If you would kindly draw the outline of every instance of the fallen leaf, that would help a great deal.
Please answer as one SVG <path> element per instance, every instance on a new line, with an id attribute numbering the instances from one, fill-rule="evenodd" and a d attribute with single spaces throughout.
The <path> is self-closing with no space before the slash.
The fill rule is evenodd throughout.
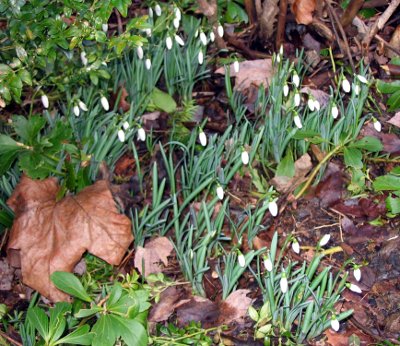
<path id="1" fill-rule="evenodd" d="M 265 88 L 267 88 L 271 81 L 273 73 L 273 67 L 271 59 L 258 59 L 260 60 L 243 61 L 239 63 L 239 72 L 235 72 L 233 64 L 230 65 L 230 76 L 236 78 L 234 89 L 238 91 L 243 91 L 248 89 L 252 86 L 257 86 L 264 85 Z M 214 72 L 223 75 L 225 74 L 225 68 L 221 67 Z"/>
<path id="2" fill-rule="evenodd" d="M 304 93 L 308 95 L 312 95 L 320 104 L 321 108 L 323 108 L 328 104 L 330 99 L 330 95 L 327 93 L 321 90 L 317 89 L 312 89 L 308 87 L 304 87 L 299 91 L 302 93 Z"/>
<path id="3" fill-rule="evenodd" d="M 400 112 L 396 112 L 395 115 L 387 122 L 397 127 L 400 127 Z"/>
<path id="4" fill-rule="evenodd" d="M 292 178 L 284 176 L 277 176 L 272 179 L 271 183 L 278 191 L 282 193 L 286 193 L 294 190 L 298 186 L 304 182 L 306 178 L 305 177 L 312 167 L 311 157 L 306 153 L 298 159 L 295 163 L 295 173 Z"/>
<path id="5" fill-rule="evenodd" d="M 50 275 L 55 271 L 64 271 L 71 272 L 86 251 L 114 265 L 119 264 L 133 239 L 130 219 L 118 212 L 107 181 L 101 180 L 86 188 L 76 195 L 70 195 L 57 202 L 56 198 L 60 187 L 55 177 L 42 180 L 33 180 L 27 177 L 23 176 L 7 203 L 15 213 L 14 223 L 10 235 L 7 251 L 15 253 L 18 249 L 22 271 L 23 282 L 36 290 L 53 301 L 68 300 L 68 295 L 58 290 L 50 280 Z"/>
<path id="6" fill-rule="evenodd" d="M 247 314 L 250 306 L 254 300 L 246 296 L 252 291 L 246 289 L 240 289 L 233 292 L 228 296 L 226 300 L 221 302 L 220 307 L 220 311 L 219 324 L 228 324 L 234 321 L 239 323 L 244 322 L 244 318 Z"/>
<path id="7" fill-rule="evenodd" d="M 171 316 L 178 304 L 182 303 L 183 299 L 187 292 L 181 288 L 175 287 L 177 286 L 167 287 L 167 289 L 161 293 L 159 302 L 153 305 L 148 318 L 149 322 L 159 322 L 166 321 Z M 189 300 L 186 300 L 187 303 Z"/>
<path id="8" fill-rule="evenodd" d="M 160 264 L 162 262 L 166 266 L 168 263 L 168 256 L 170 256 L 173 249 L 173 246 L 169 239 L 165 237 L 160 237 L 153 239 L 146 244 L 144 248 L 140 246 L 137 247 L 134 260 L 135 266 L 142 275 L 148 275 L 153 273 L 157 273 L 161 272 L 162 268 Z"/>
<path id="9" fill-rule="evenodd" d="M 1 259 L 0 262 L 0 291 L 8 291 L 12 289 L 12 283 L 14 276 L 14 268 L 10 267 L 8 263 L 5 259 Z"/>
<path id="10" fill-rule="evenodd" d="M 188 302 L 182 305 L 178 308 L 176 313 L 178 325 L 181 326 L 187 325 L 189 322 L 193 321 L 200 322 L 203 327 L 214 326 L 218 319 L 219 313 L 219 308 L 218 304 L 209 300 L 209 299 L 198 296 L 193 296 Z"/>
<path id="11" fill-rule="evenodd" d="M 292 5 L 292 12 L 294 13 L 296 21 L 298 24 L 302 24 L 307 25 L 313 22 L 313 13 L 315 9 L 316 5 L 316 0 L 294 0 L 293 4 Z"/>

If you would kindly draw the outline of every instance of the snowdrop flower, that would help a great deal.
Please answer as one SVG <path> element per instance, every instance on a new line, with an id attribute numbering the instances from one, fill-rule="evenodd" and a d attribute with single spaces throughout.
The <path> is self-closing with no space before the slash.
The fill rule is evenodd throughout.
<path id="1" fill-rule="evenodd" d="M 138 46 L 136 50 L 137 55 L 140 60 L 142 60 L 144 55 L 143 48 L 140 46 Z"/>
<path id="2" fill-rule="evenodd" d="M 104 96 L 102 96 L 100 100 L 102 106 L 105 111 L 108 111 L 109 109 L 109 103 L 106 97 Z"/>
<path id="3" fill-rule="evenodd" d="M 314 106 L 315 110 L 319 111 L 321 107 L 319 101 L 318 100 L 314 100 Z"/>
<path id="4" fill-rule="evenodd" d="M 336 105 L 337 104 L 333 104 L 332 106 L 331 113 L 332 116 L 335 120 L 338 117 L 339 113 L 339 111 Z"/>
<path id="5" fill-rule="evenodd" d="M 279 53 L 282 57 L 284 53 L 283 46 L 282 44 L 279 49 Z"/>
<path id="6" fill-rule="evenodd" d="M 207 45 L 207 38 L 204 32 L 202 30 L 200 33 L 200 37 L 199 35 L 201 43 L 205 46 Z"/>
<path id="7" fill-rule="evenodd" d="M 178 18 L 174 18 L 173 23 L 174 28 L 177 30 L 179 29 L 180 24 L 180 20 Z"/>
<path id="8" fill-rule="evenodd" d="M 222 38 L 224 34 L 224 29 L 222 25 L 220 23 L 217 28 L 217 30 L 218 36 Z"/>
<path id="9" fill-rule="evenodd" d="M 278 215 L 278 206 L 275 200 L 270 200 L 272 201 L 269 201 L 268 209 L 269 209 L 270 214 L 274 217 Z"/>
<path id="10" fill-rule="evenodd" d="M 362 291 L 359 286 L 356 285 L 351 283 L 346 283 L 347 288 L 348 288 L 352 291 L 356 293 L 357 293 L 361 294 L 362 292 Z"/>
<path id="11" fill-rule="evenodd" d="M 281 58 L 280 54 L 277 54 L 276 56 L 276 60 L 279 64 L 281 62 Z"/>
<path id="12" fill-rule="evenodd" d="M 195 32 L 194 38 L 195 37 L 196 39 L 199 35 L 199 30 L 198 28 Z"/>
<path id="13" fill-rule="evenodd" d="M 373 120 L 373 125 L 375 129 L 377 132 L 381 132 L 382 126 L 380 122 L 376 119 Z"/>
<path id="14" fill-rule="evenodd" d="M 174 10 L 175 15 L 175 19 L 178 19 L 180 22 L 181 18 L 181 12 L 179 8 L 177 6 Z"/>
<path id="15" fill-rule="evenodd" d="M 299 87 L 300 83 L 300 80 L 298 75 L 297 72 L 294 72 L 292 78 L 292 83 L 297 87 Z"/>
<path id="16" fill-rule="evenodd" d="M 184 46 L 185 44 L 185 43 L 182 38 L 178 35 L 175 35 L 175 40 L 179 45 Z"/>
<path id="17" fill-rule="evenodd" d="M 194 254 L 193 249 L 190 249 L 189 253 L 189 257 L 192 261 L 193 260 Z"/>
<path id="18" fill-rule="evenodd" d="M 152 36 L 152 32 L 151 28 L 147 28 L 144 30 L 147 36 L 150 37 Z"/>
<path id="19" fill-rule="evenodd" d="M 312 97 L 309 97 L 308 101 L 307 102 L 308 108 L 309 106 L 310 111 L 314 111 L 315 109 L 315 105 L 314 101 Z"/>
<path id="20" fill-rule="evenodd" d="M 329 241 L 331 236 L 330 234 L 325 234 L 320 240 L 319 242 L 319 246 L 322 247 L 326 245 Z"/>
<path id="21" fill-rule="evenodd" d="M 301 253 L 300 252 L 300 247 L 298 242 L 297 239 L 294 238 L 292 242 L 292 250 L 297 254 Z"/>
<path id="22" fill-rule="evenodd" d="M 121 142 L 125 142 L 125 132 L 121 129 L 120 129 L 117 134 L 118 136 L 119 141 Z"/>
<path id="23" fill-rule="evenodd" d="M 303 127 L 302 125 L 301 118 L 297 115 L 295 115 L 293 121 L 294 119 L 294 122 L 297 128 L 301 129 Z"/>
<path id="24" fill-rule="evenodd" d="M 249 153 L 245 150 L 243 150 L 241 154 L 241 158 L 243 165 L 247 165 L 249 162 Z"/>
<path id="25" fill-rule="evenodd" d="M 74 115 L 77 117 L 79 117 L 80 113 L 80 109 L 78 105 L 74 105 L 73 110 Z"/>
<path id="26" fill-rule="evenodd" d="M 148 9 L 148 14 L 150 18 L 153 18 L 154 14 L 153 15 L 153 11 L 151 7 Z"/>
<path id="27" fill-rule="evenodd" d="M 171 50 L 172 48 L 173 43 L 172 40 L 170 36 L 167 36 L 166 41 L 166 46 L 168 50 Z"/>
<path id="28" fill-rule="evenodd" d="M 106 23 L 102 24 L 102 31 L 106 33 L 107 33 L 108 29 L 108 25 L 109 24 Z"/>
<path id="29" fill-rule="evenodd" d="M 49 106 L 49 100 L 47 96 L 47 94 L 46 96 L 45 94 L 41 96 L 41 101 L 43 105 L 43 106 L 46 110 Z"/>
<path id="30" fill-rule="evenodd" d="M 331 321 L 331 328 L 335 331 L 337 332 L 339 330 L 340 326 L 339 322 L 334 314 L 333 316 L 332 314 Z"/>
<path id="31" fill-rule="evenodd" d="M 204 60 L 204 56 L 202 51 L 199 51 L 198 57 L 198 61 L 200 65 L 202 65 Z"/>
<path id="32" fill-rule="evenodd" d="M 265 267 L 268 272 L 271 272 L 273 269 L 273 265 L 271 260 L 269 256 L 268 254 L 268 256 L 264 256 L 264 260 L 263 262 Z"/>
<path id="33" fill-rule="evenodd" d="M 146 133 L 144 129 L 142 128 L 144 127 L 140 127 L 138 130 L 137 135 L 137 139 L 140 141 L 144 142 L 146 139 Z"/>
<path id="34" fill-rule="evenodd" d="M 130 126 L 128 122 L 126 120 L 122 125 L 122 126 L 124 130 L 128 130 Z"/>
<path id="35" fill-rule="evenodd" d="M 240 267 L 244 268 L 246 264 L 246 261 L 244 256 L 239 250 L 238 254 L 239 252 L 238 258 L 238 262 Z"/>
<path id="36" fill-rule="evenodd" d="M 88 111 L 88 109 L 85 103 L 80 100 L 79 99 L 78 104 L 80 109 L 84 111 Z"/>
<path id="37" fill-rule="evenodd" d="M 233 64 L 234 69 L 235 73 L 239 73 L 240 67 L 239 61 L 237 60 L 235 60 Z"/>
<path id="38" fill-rule="evenodd" d="M 216 191 L 217 195 L 220 200 L 223 200 L 224 196 L 224 191 L 221 185 L 218 185 L 216 189 Z"/>
<path id="39" fill-rule="evenodd" d="M 215 38 L 215 36 L 214 32 L 210 32 L 210 36 L 209 34 L 210 38 L 210 41 L 213 42 L 214 42 Z"/>
<path id="40" fill-rule="evenodd" d="M 147 70 L 150 70 L 151 68 L 151 61 L 148 57 L 145 61 L 145 66 Z"/>
<path id="41" fill-rule="evenodd" d="M 158 4 L 157 3 L 154 9 L 157 16 L 161 16 L 162 11 L 160 5 Z"/>
<path id="42" fill-rule="evenodd" d="M 199 139 L 200 143 L 204 148 L 207 144 L 207 137 L 203 130 L 201 129 L 199 133 Z"/>
<path id="43" fill-rule="evenodd" d="M 357 84 L 355 84 L 354 87 L 354 92 L 356 96 L 358 96 L 360 92 L 360 86 Z"/>
<path id="44" fill-rule="evenodd" d="M 284 97 L 287 97 L 289 93 L 289 87 L 286 83 L 283 87 L 283 93 Z"/>
<path id="45" fill-rule="evenodd" d="M 88 60 L 86 56 L 86 52 L 82 51 L 80 54 L 81 61 L 84 66 L 86 66 L 88 64 Z"/>
<path id="46" fill-rule="evenodd" d="M 297 108 L 299 106 L 301 101 L 300 94 L 296 91 L 295 95 L 294 96 L 294 103 Z"/>
<path id="47" fill-rule="evenodd" d="M 280 286 L 282 293 L 286 293 L 288 289 L 288 282 L 287 280 L 285 271 L 283 271 L 282 274 L 280 281 Z"/>
<path id="48" fill-rule="evenodd" d="M 342 82 L 342 87 L 344 91 L 344 92 L 349 93 L 351 90 L 351 86 L 349 81 L 345 78 L 344 78 Z"/>
<path id="49" fill-rule="evenodd" d="M 368 84 L 368 80 L 363 76 L 358 74 L 357 77 L 360 82 L 364 84 Z"/>
<path id="50" fill-rule="evenodd" d="M 353 271 L 353 275 L 356 280 L 359 281 L 361 280 L 361 271 L 359 266 L 354 266 Z"/>

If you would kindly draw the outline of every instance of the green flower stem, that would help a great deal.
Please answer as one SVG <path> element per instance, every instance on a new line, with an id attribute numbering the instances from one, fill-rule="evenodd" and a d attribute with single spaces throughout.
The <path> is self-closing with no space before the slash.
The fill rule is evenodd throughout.
<path id="1" fill-rule="evenodd" d="M 224 324 L 223 326 L 213 327 L 208 329 L 204 329 L 194 333 L 182 336 L 182 337 L 175 338 L 161 337 L 156 337 L 152 336 L 151 338 L 155 341 L 163 342 L 167 342 L 163 345 L 167 346 L 168 345 L 181 345 L 183 344 L 176 342 L 178 341 L 193 337 L 200 334 L 205 334 L 205 335 L 211 332 L 219 329 L 225 327 Z"/>

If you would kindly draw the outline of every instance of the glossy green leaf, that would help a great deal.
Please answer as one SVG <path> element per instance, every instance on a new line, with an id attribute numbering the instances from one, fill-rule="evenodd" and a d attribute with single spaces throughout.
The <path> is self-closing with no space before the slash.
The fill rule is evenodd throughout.
<path id="1" fill-rule="evenodd" d="M 392 197 L 390 196 L 386 198 L 386 206 L 389 212 L 393 214 L 400 214 L 400 198 L 398 197 Z"/>
<path id="2" fill-rule="evenodd" d="M 377 138 L 369 136 L 367 136 L 349 145 L 350 148 L 354 148 L 363 149 L 372 152 L 378 152 L 382 150 L 383 146 L 380 140 Z"/>
<path id="3" fill-rule="evenodd" d="M 389 111 L 393 111 L 399 109 L 400 107 L 400 90 L 398 90 L 388 99 L 387 103 L 389 106 Z"/>
<path id="4" fill-rule="evenodd" d="M 157 88 L 154 88 L 154 89 L 151 95 L 151 101 L 154 103 L 155 107 L 167 113 L 171 113 L 175 111 L 177 106 L 175 100 L 168 94 L 164 92 Z"/>
<path id="5" fill-rule="evenodd" d="M 344 148 L 344 159 L 346 166 L 356 168 L 362 168 L 363 166 L 362 157 L 362 153 L 359 149 L 353 148 Z"/>
<path id="6" fill-rule="evenodd" d="M 92 300 L 83 287 L 81 283 L 77 277 L 71 273 L 67 272 L 56 271 L 52 273 L 50 278 L 56 287 L 61 290 L 70 295 L 80 299 L 87 302 L 91 302 Z"/>
<path id="7" fill-rule="evenodd" d="M 71 333 L 62 338 L 55 343 L 54 342 L 55 345 L 62 344 L 87 345 L 92 345 L 92 341 L 94 336 L 94 333 L 89 333 L 90 328 L 89 325 L 83 325 Z"/>
<path id="8" fill-rule="evenodd" d="M 37 137 L 40 132 L 46 124 L 46 119 L 40 116 L 35 115 L 28 118 L 21 116 L 13 116 L 13 122 L 14 128 L 17 134 L 22 140 L 25 144 L 32 145 L 37 141 Z"/>
<path id="9" fill-rule="evenodd" d="M 288 152 L 278 165 L 276 172 L 276 176 L 280 176 L 293 177 L 295 174 L 295 165 L 292 153 L 290 150 Z"/>
<path id="10" fill-rule="evenodd" d="M 389 191 L 400 190 L 400 176 L 390 175 L 391 174 L 377 177 L 373 183 L 373 188 L 377 191 Z"/>
<path id="11" fill-rule="evenodd" d="M 395 92 L 400 90 L 400 79 L 399 81 L 389 82 L 390 83 L 381 81 L 383 80 L 379 80 L 376 82 L 376 86 L 379 92 L 386 94 L 391 94 Z"/>
<path id="12" fill-rule="evenodd" d="M 49 330 L 49 320 L 45 312 L 40 308 L 36 306 L 36 307 L 29 308 L 27 314 L 27 318 L 29 322 L 39 333 L 42 337 L 43 339 L 47 339 L 48 338 Z"/>

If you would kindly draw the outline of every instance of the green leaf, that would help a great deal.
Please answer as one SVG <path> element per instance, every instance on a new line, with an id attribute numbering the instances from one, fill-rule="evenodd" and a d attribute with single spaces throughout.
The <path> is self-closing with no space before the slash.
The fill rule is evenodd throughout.
<path id="1" fill-rule="evenodd" d="M 93 327 L 92 331 L 94 335 L 92 342 L 92 346 L 114 346 L 115 342 L 119 335 L 113 323 L 114 322 L 111 315 L 102 315 L 97 321 Z"/>
<path id="2" fill-rule="evenodd" d="M 395 92 L 400 90 L 400 80 L 388 83 L 381 80 L 378 80 L 376 84 L 377 89 L 382 93 L 386 94 L 390 94 L 395 93 Z"/>
<path id="3" fill-rule="evenodd" d="M 23 69 L 18 72 L 18 75 L 22 81 L 26 84 L 30 86 L 32 86 L 32 78 L 30 72 L 24 69 Z"/>
<path id="4" fill-rule="evenodd" d="M 39 333 L 42 337 L 42 338 L 46 340 L 48 339 L 49 329 L 49 321 L 47 316 L 45 312 L 40 308 L 36 306 L 35 307 L 29 308 L 27 314 L 27 318 L 29 322 Z"/>
<path id="5" fill-rule="evenodd" d="M 400 212 L 400 198 L 398 197 L 395 198 L 390 196 L 386 198 L 386 206 L 389 212 L 390 212 L 393 214 L 399 214 Z"/>
<path id="6" fill-rule="evenodd" d="M 14 162 L 20 151 L 24 150 L 24 148 L 11 138 L 8 136 L 0 134 L 0 176 L 4 174 L 11 166 L 13 162 Z"/>
<path id="7" fill-rule="evenodd" d="M 84 301 L 88 302 L 92 302 L 92 300 L 83 287 L 81 283 L 77 277 L 71 273 L 67 272 L 57 271 L 52 273 L 50 278 L 56 287 L 61 290 L 72 296 L 76 297 Z"/>
<path id="8" fill-rule="evenodd" d="M 362 168 L 363 166 L 362 157 L 362 153 L 359 149 L 353 148 L 344 148 L 344 159 L 346 166 L 356 168 Z"/>
<path id="9" fill-rule="evenodd" d="M 280 176 L 293 177 L 295 174 L 295 164 L 293 159 L 293 155 L 290 149 L 288 152 L 278 165 L 275 176 Z"/>
<path id="10" fill-rule="evenodd" d="M 90 309 L 80 309 L 74 316 L 77 318 L 85 318 L 93 315 L 103 310 L 101 309 L 103 308 L 96 306 Z"/>
<path id="11" fill-rule="evenodd" d="M 154 88 L 152 93 L 151 96 L 151 100 L 153 104 L 154 102 L 155 107 L 167 113 L 171 113 L 175 111 L 177 106 L 176 103 L 172 97 L 168 94 L 164 92 L 157 88 Z"/>
<path id="12" fill-rule="evenodd" d="M 253 306 L 249 306 L 248 312 L 251 319 L 256 322 L 259 320 L 259 315 L 255 308 Z"/>
<path id="13" fill-rule="evenodd" d="M 50 309 L 50 314 L 49 333 L 51 337 L 51 340 L 55 341 L 59 339 L 62 335 L 65 329 L 66 325 L 66 314 L 71 311 L 71 304 L 64 302 L 57 302 L 55 306 Z"/>
<path id="14" fill-rule="evenodd" d="M 361 344 L 360 339 L 357 335 L 353 334 L 349 337 L 348 341 L 348 345 L 351 346 L 360 346 Z"/>
<path id="15" fill-rule="evenodd" d="M 62 338 L 55 343 L 55 345 L 60 344 L 65 344 L 86 345 L 90 345 L 92 344 L 92 340 L 94 336 L 94 333 L 89 333 L 90 328 L 89 325 L 85 324 L 66 336 Z"/>
<path id="16" fill-rule="evenodd" d="M 389 111 L 393 111 L 399 109 L 400 107 L 400 90 L 398 90 L 388 99 L 387 103 L 389 106 Z"/>
<path id="17" fill-rule="evenodd" d="M 121 298 L 122 292 L 122 287 L 119 283 L 115 283 L 110 293 L 107 303 L 108 307 L 112 306 L 117 303 L 120 298 Z"/>
<path id="18" fill-rule="evenodd" d="M 120 13 L 123 17 L 126 17 L 127 15 L 128 8 L 131 3 L 131 0 L 112 0 L 111 3 L 113 6 L 117 8 Z"/>
<path id="19" fill-rule="evenodd" d="M 145 327 L 137 321 L 129 319 L 114 315 L 110 315 L 111 319 L 113 319 L 113 325 L 116 331 L 122 338 L 128 346 L 144 346 L 148 345 L 148 341 L 147 334 Z"/>
<path id="20" fill-rule="evenodd" d="M 19 163 L 20 169 L 26 173 L 30 177 L 36 179 L 43 179 L 49 176 L 53 172 L 55 171 L 55 166 L 51 165 L 46 161 L 44 156 L 39 153 L 34 152 L 30 151 L 25 151 L 19 155 Z"/>
<path id="21" fill-rule="evenodd" d="M 378 152 L 382 150 L 383 146 L 380 140 L 374 137 L 368 136 L 367 136 L 349 145 L 349 148 L 354 148 L 363 149 L 372 152 Z"/>
<path id="22" fill-rule="evenodd" d="M 391 174 L 377 177 L 373 183 L 373 188 L 377 191 L 391 191 L 400 190 L 400 178 L 399 176 L 389 175 Z"/>
<path id="23" fill-rule="evenodd" d="M 14 116 L 13 119 L 14 128 L 19 137 L 27 144 L 32 145 L 37 142 L 37 137 L 40 132 L 46 124 L 46 119 L 40 116 L 32 116 L 28 118 L 21 116 Z"/>

